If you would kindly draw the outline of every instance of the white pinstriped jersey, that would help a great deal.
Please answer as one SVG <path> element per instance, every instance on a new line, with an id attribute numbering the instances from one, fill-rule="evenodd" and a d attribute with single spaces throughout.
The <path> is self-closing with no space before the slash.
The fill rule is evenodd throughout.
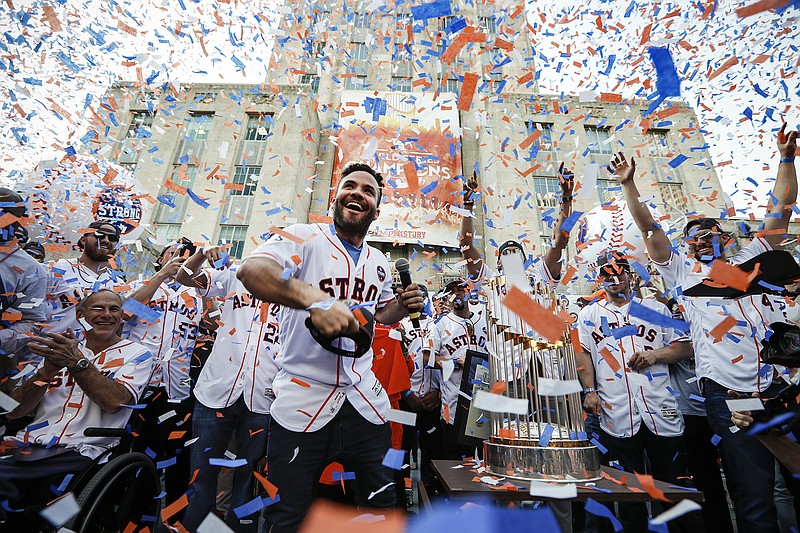
<path id="1" fill-rule="evenodd" d="M 113 280 L 110 269 L 103 270 L 99 274 L 86 267 L 76 259 L 61 259 L 50 265 L 47 294 L 48 306 L 48 327 L 42 331 L 47 332 L 62 332 L 72 328 L 78 338 L 82 337 L 84 332 L 83 327 L 78 323 L 75 312 L 75 305 L 88 293 L 95 292 L 101 289 L 113 289 L 114 285 L 125 283 L 122 277 Z"/>
<path id="2" fill-rule="evenodd" d="M 684 425 L 676 399 L 667 389 L 671 385 L 668 365 L 658 363 L 638 372 L 629 369 L 628 364 L 633 353 L 661 348 L 679 340 L 689 340 L 677 335 L 673 329 L 649 323 L 638 318 L 629 316 L 629 302 L 619 308 L 609 301 L 597 301 L 582 309 L 578 316 L 578 329 L 581 346 L 592 358 L 597 383 L 598 393 L 602 402 L 601 427 L 609 434 L 616 437 L 631 437 L 637 433 L 642 422 L 657 436 L 677 436 L 682 434 Z M 637 303 L 655 310 L 666 316 L 671 316 L 665 305 L 654 301 L 634 298 Z M 636 333 L 616 339 L 611 331 L 630 325 L 636 326 Z M 611 360 L 619 367 L 615 373 Z"/>
<path id="3" fill-rule="evenodd" d="M 102 437 L 84 437 L 83 431 L 90 427 L 124 428 L 130 418 L 132 410 L 128 408 L 121 409 L 115 413 L 107 413 L 82 390 L 70 373 L 64 367 L 50 383 L 46 392 L 37 409 L 34 421 L 26 427 L 34 430 L 21 430 L 13 439 L 45 445 L 65 446 L 93 459 L 100 455 L 104 450 L 116 445 L 119 439 Z M 101 373 L 126 387 L 133 397 L 131 405 L 136 404 L 150 377 L 153 361 L 151 354 L 143 345 L 124 339 L 102 352 L 95 354 L 82 343 L 78 347 L 85 357 L 94 364 Z"/>
<path id="4" fill-rule="evenodd" d="M 710 379 L 730 389 L 742 392 L 762 392 L 768 388 L 773 378 L 772 368 L 761 363 L 759 352 L 769 323 L 786 321 L 784 310 L 786 305 L 782 297 L 763 294 L 744 296 L 734 299 L 683 296 L 681 292 L 700 283 L 709 275 L 711 266 L 687 257 L 684 253 L 676 254 L 672 252 L 667 262 L 655 264 L 676 299 L 684 307 L 684 316 L 689 325 L 695 356 L 697 377 Z M 767 241 L 757 238 L 730 259 L 731 264 L 738 265 L 772 248 Z M 709 333 L 727 317 L 732 317 L 737 322 L 717 339 Z"/>
<path id="5" fill-rule="evenodd" d="M 372 371 L 372 350 L 359 358 L 340 357 L 322 348 L 313 338 L 304 323 L 309 314 L 307 310 L 283 308 L 281 312 L 281 370 L 276 377 L 274 387 L 277 398 L 272 408 L 271 416 L 284 427 L 295 432 L 315 431 L 325 426 L 337 414 L 345 399 L 366 419 L 375 424 L 385 424 L 389 405 L 388 397 Z M 336 235 L 333 225 L 313 224 L 297 224 L 283 230 L 297 238 L 289 239 L 276 234 L 254 251 L 250 258 L 259 257 L 272 259 L 286 270 L 286 275 L 296 278 L 328 293 L 334 298 L 370 304 L 365 308 L 373 313 L 395 298 L 391 288 L 392 281 L 388 261 L 381 252 L 365 243 L 356 265 Z"/>
<path id="6" fill-rule="evenodd" d="M 197 289 L 198 294 L 204 297 L 222 298 L 217 336 L 210 354 L 201 372 L 193 392 L 197 400 L 210 409 L 227 407 L 235 403 L 242 395 L 247 408 L 252 412 L 269 415 L 273 398 L 273 380 L 278 371 L 277 357 L 280 350 L 278 313 L 281 306 L 264 302 L 253 297 L 236 277 L 236 267 L 232 266 L 223 270 L 203 269 L 207 284 L 205 290 Z"/>
<path id="7" fill-rule="evenodd" d="M 416 395 L 421 397 L 433 390 L 440 390 L 441 370 L 428 366 L 429 361 L 424 361 L 423 347 L 432 348 L 434 321 L 429 317 L 420 317 L 420 330 L 415 329 L 412 324 L 410 318 L 407 317 L 400 322 L 405 332 L 403 343 L 409 355 L 414 360 L 414 371 L 410 377 L 411 389 Z"/>
<path id="8" fill-rule="evenodd" d="M 160 312 L 162 317 L 156 322 L 151 324 L 142 319 L 126 323 L 123 336 L 145 345 L 154 356 L 154 364 L 150 387 L 164 387 L 169 400 L 183 400 L 189 397 L 191 389 L 191 380 L 189 374 L 190 364 L 198 333 L 198 325 L 202 312 L 202 302 L 194 289 L 174 284 L 161 283 L 147 305 L 151 308 Z"/>
<path id="9" fill-rule="evenodd" d="M 474 311 L 469 319 L 461 318 L 457 316 L 452 312 L 441 318 L 434 326 L 433 345 L 434 354 L 438 357 L 463 363 L 468 349 L 483 353 L 488 353 L 488 330 L 485 318 L 486 314 L 485 307 L 478 311 Z M 462 376 L 462 368 L 453 371 L 447 380 L 443 379 L 441 383 L 443 416 L 448 424 L 453 424 L 455 416 Z"/>

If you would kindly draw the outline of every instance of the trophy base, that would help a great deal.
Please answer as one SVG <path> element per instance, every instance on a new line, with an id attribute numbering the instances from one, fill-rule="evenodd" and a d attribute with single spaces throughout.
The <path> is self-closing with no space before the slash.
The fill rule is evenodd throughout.
<path id="1" fill-rule="evenodd" d="M 516 479 L 571 483 L 591 482 L 601 479 L 599 455 L 596 447 L 592 445 L 563 447 L 555 447 L 523 446 L 498 443 L 487 440 L 484 444 L 484 462 L 487 470 L 495 475 Z"/>

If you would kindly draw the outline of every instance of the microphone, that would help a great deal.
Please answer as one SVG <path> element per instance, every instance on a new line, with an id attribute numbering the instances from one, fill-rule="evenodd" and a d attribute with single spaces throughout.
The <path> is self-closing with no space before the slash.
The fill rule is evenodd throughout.
<path id="1" fill-rule="evenodd" d="M 410 265 L 408 260 L 404 258 L 400 258 L 395 261 L 395 267 L 400 278 L 401 284 L 404 289 L 413 283 L 410 274 Z M 421 328 L 419 320 L 420 313 L 416 311 L 409 313 L 409 317 L 415 329 L 419 329 Z"/>

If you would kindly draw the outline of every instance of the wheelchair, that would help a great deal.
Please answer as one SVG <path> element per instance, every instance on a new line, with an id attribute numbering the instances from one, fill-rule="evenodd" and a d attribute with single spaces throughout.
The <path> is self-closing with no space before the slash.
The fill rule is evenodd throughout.
<path id="1" fill-rule="evenodd" d="M 161 523 L 161 485 L 160 474 L 152 460 L 147 455 L 131 451 L 132 434 L 126 429 L 88 428 L 83 432 L 86 437 L 106 437 L 121 438 L 120 444 L 106 451 L 81 472 L 74 475 L 62 494 L 73 492 L 81 510 L 62 526 L 76 533 L 97 533 L 131 531 L 146 527 L 153 531 L 158 530 Z M 48 505 L 42 498 L 52 499 L 51 484 L 60 482 L 66 474 L 62 473 L 38 481 L 28 486 L 23 502 L 32 496 L 40 501 L 31 504 L 25 502 L 22 513 L 9 513 L 8 531 L 49 532 L 57 530 L 39 516 L 39 512 Z M 107 458 L 106 464 L 99 464 Z"/>

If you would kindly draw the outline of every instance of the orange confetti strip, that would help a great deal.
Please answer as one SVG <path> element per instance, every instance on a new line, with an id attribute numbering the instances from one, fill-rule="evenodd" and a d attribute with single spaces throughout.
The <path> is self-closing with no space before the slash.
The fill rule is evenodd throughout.
<path id="1" fill-rule="evenodd" d="M 525 139 L 519 146 L 520 149 L 525 150 L 531 146 L 536 140 L 538 140 L 541 135 L 541 130 L 535 129 L 532 134 Z"/>
<path id="2" fill-rule="evenodd" d="M 731 57 L 716 70 L 711 74 L 709 75 L 708 80 L 710 81 L 717 77 L 727 70 L 738 63 L 738 57 Z"/>
<path id="3" fill-rule="evenodd" d="M 754 3 L 737 9 L 736 11 L 738 18 L 744 18 L 769 10 L 777 9 L 788 6 L 791 0 L 761 0 Z"/>
<path id="4" fill-rule="evenodd" d="M 732 359 L 731 358 L 731 363 L 734 364 L 736 364 L 744 359 L 743 355 L 740 355 L 736 357 Z"/>
<path id="5" fill-rule="evenodd" d="M 619 362 L 609 350 L 606 346 L 600 352 L 600 354 L 612 370 L 616 374 L 621 368 L 621 364 Z"/>
<path id="6" fill-rule="evenodd" d="M 137 36 L 137 33 L 136 29 L 132 28 L 133 27 L 127 25 L 120 20 L 118 20 L 117 28 L 122 31 L 132 36 Z"/>
<path id="7" fill-rule="evenodd" d="M 137 524 L 133 522 L 129 522 L 123 531 L 123 533 L 132 533 L 136 530 Z"/>
<path id="8" fill-rule="evenodd" d="M 655 483 L 652 476 L 644 474 L 635 473 L 636 478 L 648 494 L 654 499 L 667 502 L 673 502 L 666 497 L 662 491 L 655 487 Z"/>
<path id="9" fill-rule="evenodd" d="M 290 379 L 290 381 L 302 387 L 306 388 L 310 388 L 309 384 L 297 378 L 294 377 Z"/>
<path id="10" fill-rule="evenodd" d="M 469 111 L 471 107 L 476 89 L 479 77 L 476 73 L 465 73 L 457 105 L 457 109 L 461 111 Z"/>
<path id="11" fill-rule="evenodd" d="M 316 223 L 329 224 L 333 223 L 332 217 L 318 214 L 310 213 L 308 217 L 309 223 Z"/>
<path id="12" fill-rule="evenodd" d="M 418 176 L 415 164 L 412 160 L 403 165 L 403 171 L 405 175 L 408 186 L 411 192 L 417 192 L 419 189 L 419 181 Z"/>
<path id="13" fill-rule="evenodd" d="M 496 37 L 494 44 L 495 47 L 500 48 L 504 50 L 509 51 L 513 50 L 514 46 L 511 42 L 505 40 L 499 37 Z"/>
<path id="14" fill-rule="evenodd" d="M 306 241 L 292 234 L 287 232 L 280 228 L 276 226 L 272 226 L 269 230 L 271 234 L 277 234 L 281 236 L 286 239 L 296 243 L 297 244 L 301 245 Z"/>
<path id="15" fill-rule="evenodd" d="M 168 439 L 169 440 L 175 440 L 180 439 L 188 432 L 184 431 L 174 431 L 169 434 Z"/>
<path id="16" fill-rule="evenodd" d="M 507 389 L 507 383 L 504 381 L 496 381 L 492 386 L 490 392 L 493 394 L 503 394 Z"/>
<path id="17" fill-rule="evenodd" d="M 708 277 L 713 281 L 738 290 L 745 292 L 750 284 L 748 273 L 743 271 L 739 268 L 721 260 L 714 260 L 711 266 L 711 270 Z"/>
<path id="18" fill-rule="evenodd" d="M 186 494 L 184 494 L 174 502 L 162 510 L 162 520 L 166 521 L 188 505 L 188 498 Z"/>
<path id="19" fill-rule="evenodd" d="M 275 497 L 278 493 L 278 488 L 272 483 L 259 473 L 254 470 L 253 474 L 259 482 L 269 495 L 271 499 L 275 499 Z"/>
<path id="20" fill-rule="evenodd" d="M 556 315 L 548 309 L 544 308 L 516 287 L 512 287 L 502 302 L 506 307 L 515 313 L 532 328 L 546 338 L 551 342 L 557 342 L 569 326 L 564 319 Z"/>
<path id="21" fill-rule="evenodd" d="M 709 332 L 709 336 L 710 336 L 714 339 L 714 343 L 720 342 L 725 335 L 731 328 L 737 324 L 737 320 L 731 316 L 729 314 Z"/>
<path id="22" fill-rule="evenodd" d="M 42 8 L 43 10 L 43 17 L 50 27 L 52 33 L 61 31 L 62 27 L 54 9 L 51 5 L 44 4 Z"/>

